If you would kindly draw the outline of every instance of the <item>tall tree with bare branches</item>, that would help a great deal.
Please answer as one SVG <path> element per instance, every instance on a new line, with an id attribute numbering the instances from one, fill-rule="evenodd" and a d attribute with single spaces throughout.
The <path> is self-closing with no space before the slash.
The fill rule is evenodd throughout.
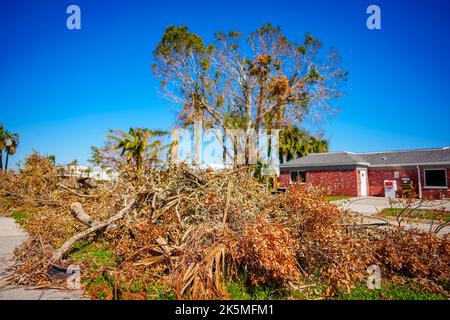
<path id="1" fill-rule="evenodd" d="M 317 123 L 337 111 L 332 102 L 341 95 L 341 86 L 346 80 L 347 72 L 341 67 L 338 53 L 334 48 L 325 53 L 321 42 L 308 33 L 300 44 L 290 40 L 279 29 L 267 23 L 245 38 L 239 32 L 215 33 L 213 42 L 208 44 L 199 36 L 193 33 L 185 26 L 169 26 L 165 31 L 161 40 L 154 51 L 154 62 L 152 66 L 155 75 L 161 79 L 161 90 L 167 98 L 180 104 L 179 122 L 185 126 L 192 124 L 195 120 L 201 119 L 205 128 L 214 127 L 225 128 L 231 126 L 246 130 L 252 128 L 257 132 L 261 129 L 283 128 L 290 125 L 300 126 L 307 122 Z"/>

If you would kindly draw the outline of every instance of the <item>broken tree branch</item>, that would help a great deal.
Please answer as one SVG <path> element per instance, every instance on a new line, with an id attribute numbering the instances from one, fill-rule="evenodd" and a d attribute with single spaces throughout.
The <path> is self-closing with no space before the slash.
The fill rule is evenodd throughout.
<path id="1" fill-rule="evenodd" d="M 96 195 L 92 195 L 84 194 L 78 192 L 60 183 L 58 183 L 57 186 L 76 195 L 82 197 L 86 197 L 93 198 L 97 197 Z"/>
<path id="2" fill-rule="evenodd" d="M 137 200 L 133 199 L 133 200 L 129 202 L 126 206 L 113 216 L 107 220 L 99 222 L 93 225 L 87 229 L 83 231 L 76 234 L 65 242 L 61 247 L 54 252 L 51 258 L 51 262 L 56 262 L 60 261 L 71 248 L 75 243 L 86 237 L 92 233 L 98 230 L 105 228 L 116 221 L 122 219 L 129 210 L 133 207 Z"/>

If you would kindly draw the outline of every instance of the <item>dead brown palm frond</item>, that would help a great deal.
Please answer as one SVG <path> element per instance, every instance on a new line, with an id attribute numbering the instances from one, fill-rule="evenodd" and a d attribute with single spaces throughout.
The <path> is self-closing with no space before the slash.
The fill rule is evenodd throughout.
<path id="1" fill-rule="evenodd" d="M 221 298 L 226 297 L 227 293 L 224 285 L 225 269 L 226 248 L 223 243 L 216 243 L 211 246 L 204 249 L 204 255 L 197 261 L 186 262 L 182 260 L 178 268 L 178 275 L 175 287 L 177 298 L 180 299 L 187 297 L 194 299 L 200 299 Z M 190 253 L 183 258 L 189 260 Z"/>

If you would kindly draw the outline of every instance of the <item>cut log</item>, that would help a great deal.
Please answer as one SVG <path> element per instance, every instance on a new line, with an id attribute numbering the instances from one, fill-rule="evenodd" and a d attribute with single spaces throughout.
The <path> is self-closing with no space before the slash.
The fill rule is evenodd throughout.
<path id="1" fill-rule="evenodd" d="M 85 211 L 80 202 L 75 202 L 70 205 L 71 212 L 75 217 L 78 220 L 88 226 L 92 226 L 96 221 L 88 214 Z"/>

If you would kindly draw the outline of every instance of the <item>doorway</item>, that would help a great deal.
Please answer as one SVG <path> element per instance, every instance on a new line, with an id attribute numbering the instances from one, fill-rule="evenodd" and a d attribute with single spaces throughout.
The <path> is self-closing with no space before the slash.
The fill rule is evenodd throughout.
<path id="1" fill-rule="evenodd" d="M 360 196 L 367 196 L 367 170 L 365 169 L 359 169 L 360 181 Z"/>

